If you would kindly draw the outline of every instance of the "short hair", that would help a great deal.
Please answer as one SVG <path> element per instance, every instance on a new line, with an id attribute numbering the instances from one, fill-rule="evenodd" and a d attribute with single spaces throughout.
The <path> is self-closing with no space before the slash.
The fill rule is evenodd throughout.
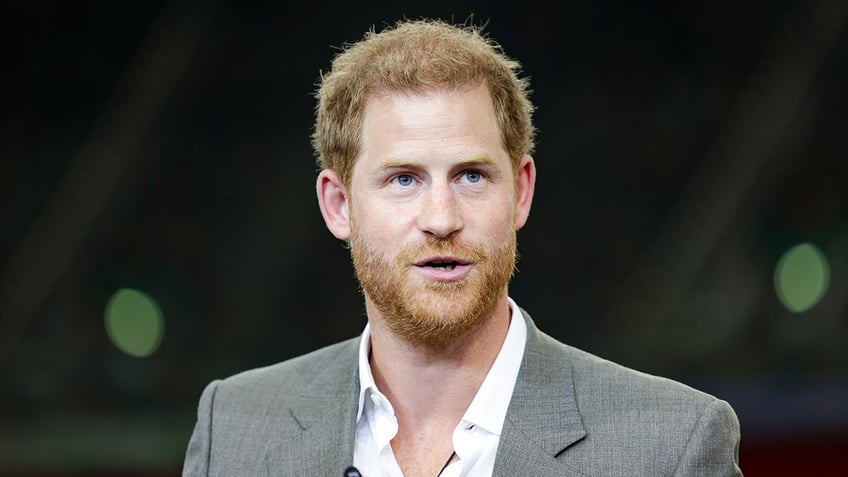
<path id="1" fill-rule="evenodd" d="M 319 168 L 336 170 L 345 186 L 349 186 L 354 163 L 361 151 L 361 137 L 364 104 L 371 94 L 387 92 L 403 92 L 422 93 L 439 89 L 455 89 L 486 84 L 490 92 L 504 148 L 512 160 L 515 173 L 521 157 L 533 151 L 535 131 L 532 121 L 533 106 L 529 98 L 529 80 L 520 76 L 520 63 L 506 55 L 500 45 L 483 33 L 483 28 L 467 24 L 456 25 L 435 19 L 402 20 L 380 32 L 368 31 L 360 41 L 347 45 L 333 58 L 330 71 L 322 76 L 316 92 L 317 104 L 312 142 Z"/>

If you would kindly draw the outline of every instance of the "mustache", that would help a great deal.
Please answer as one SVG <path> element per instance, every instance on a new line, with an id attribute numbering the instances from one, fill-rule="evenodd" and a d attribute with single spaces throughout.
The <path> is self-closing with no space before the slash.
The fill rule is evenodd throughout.
<path id="1" fill-rule="evenodd" d="M 419 242 L 408 246 L 399 251 L 397 257 L 401 263 L 416 263 L 429 257 L 438 256 L 449 256 L 470 263 L 476 263 L 485 260 L 488 256 L 484 246 L 477 244 L 471 244 L 461 241 L 452 235 L 447 237 L 438 237 L 428 236 L 423 242 Z"/>

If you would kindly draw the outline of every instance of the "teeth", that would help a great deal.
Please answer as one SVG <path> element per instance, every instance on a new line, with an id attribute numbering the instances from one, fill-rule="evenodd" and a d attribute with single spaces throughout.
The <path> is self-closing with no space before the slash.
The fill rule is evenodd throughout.
<path id="1" fill-rule="evenodd" d="M 443 270 L 449 271 L 454 269 L 455 268 L 455 264 L 435 264 L 434 267 L 438 269 Z"/>

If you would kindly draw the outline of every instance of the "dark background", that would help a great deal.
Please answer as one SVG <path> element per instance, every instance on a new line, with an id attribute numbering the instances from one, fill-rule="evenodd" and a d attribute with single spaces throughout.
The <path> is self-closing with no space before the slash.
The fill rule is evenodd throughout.
<path id="1" fill-rule="evenodd" d="M 672 377 L 729 400 L 742 424 L 741 465 L 746 475 L 845 475 L 848 438 L 848 162 L 845 158 L 848 69 L 845 1 L 546 2 L 532 1 L 506 3 L 462 1 L 396 2 L 7 2 L 2 8 L 3 71 L 0 161 L 0 475 L 178 475 L 201 388 L 211 379 L 281 360 L 359 333 L 366 322 L 346 250 L 324 228 L 314 194 L 315 165 L 310 146 L 314 86 L 338 47 L 401 17 L 437 16 L 481 23 L 531 77 L 538 129 L 536 198 L 528 225 L 519 234 L 520 264 L 510 293 L 546 331 L 565 342 L 641 370 Z M 120 288 L 138 289 L 157 300 L 165 321 L 160 347 L 146 359 L 129 356 L 111 344 L 103 324 L 108 299 Z M 785 250 L 803 242 L 815 243 L 830 263 L 830 285 L 821 302 L 801 314 L 782 306 L 772 281 L 776 263 Z"/>

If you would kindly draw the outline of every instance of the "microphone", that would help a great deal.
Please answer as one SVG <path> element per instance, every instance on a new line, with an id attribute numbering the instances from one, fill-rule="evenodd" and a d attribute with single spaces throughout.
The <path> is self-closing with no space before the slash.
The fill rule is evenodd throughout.
<path id="1" fill-rule="evenodd" d="M 362 477 L 362 474 L 355 467 L 351 466 L 344 470 L 344 472 L 343 477 Z"/>

